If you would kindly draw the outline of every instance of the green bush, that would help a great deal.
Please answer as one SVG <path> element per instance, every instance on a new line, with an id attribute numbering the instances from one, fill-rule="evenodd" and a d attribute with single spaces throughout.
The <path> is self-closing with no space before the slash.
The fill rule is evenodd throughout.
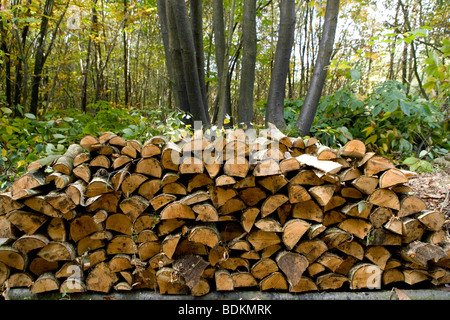
<path id="1" fill-rule="evenodd" d="M 344 144 L 350 139 L 359 139 L 365 142 L 368 149 L 389 157 L 398 163 L 403 160 L 422 151 L 426 150 L 427 159 L 421 160 L 430 160 L 437 156 L 447 153 L 450 148 L 448 125 L 444 120 L 446 116 L 436 105 L 416 96 L 407 95 L 405 86 L 396 81 L 386 81 L 376 86 L 370 94 L 364 99 L 359 98 L 350 87 L 339 90 L 333 94 L 321 98 L 311 132 L 325 145 L 338 147 Z M 284 113 L 288 126 L 294 126 L 296 117 L 291 115 L 299 113 L 302 101 L 296 102 L 291 101 L 285 104 L 287 109 L 291 108 L 295 109 Z"/>
<path id="2" fill-rule="evenodd" d="M 18 117 L 11 117 L 12 110 L 5 107 L 0 108 L 0 190 L 4 190 L 19 176 L 25 172 L 29 163 L 47 156 L 57 154 L 63 154 L 69 145 L 73 143 L 79 143 L 82 137 L 89 134 L 97 136 L 104 132 L 113 132 L 128 140 L 134 139 L 144 142 L 151 136 L 162 134 L 176 135 L 180 129 L 185 129 L 182 112 L 171 111 L 164 108 L 156 109 L 132 110 L 113 106 L 105 101 L 100 101 L 87 107 L 93 112 L 84 114 L 76 110 L 55 110 L 38 119 L 33 115 L 26 113 Z"/>

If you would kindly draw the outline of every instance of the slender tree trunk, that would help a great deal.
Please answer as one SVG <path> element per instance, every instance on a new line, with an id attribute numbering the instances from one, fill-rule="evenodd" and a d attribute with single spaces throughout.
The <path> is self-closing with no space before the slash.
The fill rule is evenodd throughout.
<path id="1" fill-rule="evenodd" d="M 206 94 L 205 71 L 205 64 L 203 44 L 203 22 L 202 15 L 203 11 L 202 6 L 202 0 L 190 0 L 190 20 L 194 43 L 196 60 L 197 64 L 197 69 L 200 86 L 203 102 L 203 106 L 205 110 L 208 110 L 207 96 Z"/>
<path id="2" fill-rule="evenodd" d="M 227 114 L 231 116 L 232 115 L 231 106 L 231 99 L 230 102 L 230 110 L 226 110 L 226 105 L 227 88 L 229 88 L 229 84 L 228 77 L 232 77 L 228 72 L 228 63 L 232 40 L 235 8 L 236 6 L 236 0 L 232 0 L 231 13 L 229 18 L 228 31 L 228 39 L 226 45 L 225 53 L 223 59 L 222 72 L 222 76 L 219 83 L 219 92 L 218 97 L 219 99 L 218 106 L 217 123 L 219 127 L 222 127 L 224 123 L 225 117 Z"/>
<path id="3" fill-rule="evenodd" d="M 204 108 L 202 95 L 198 73 L 196 59 L 196 54 L 192 32 L 187 14 L 186 5 L 184 0 L 168 0 L 168 1 L 173 12 L 177 34 L 180 45 L 184 76 L 189 108 L 194 120 L 202 121 L 203 126 L 206 128 L 210 126 L 209 112 Z"/>
<path id="4" fill-rule="evenodd" d="M 15 79 L 14 102 L 14 106 L 21 104 L 22 90 L 25 89 L 23 82 L 22 83 L 24 77 L 23 73 L 26 71 L 24 66 L 27 62 L 23 60 L 22 55 L 23 54 L 19 54 L 18 61 L 15 71 Z M 21 42 L 18 42 L 19 49 L 19 53 L 24 52 L 25 46 L 26 41 L 29 29 L 29 25 L 27 25 L 22 29 L 21 38 Z M 25 105 L 24 101 L 21 105 Z"/>
<path id="5" fill-rule="evenodd" d="M 86 56 L 84 64 L 82 71 L 83 81 L 82 79 L 81 101 L 81 111 L 86 114 L 87 108 L 87 94 L 88 76 L 90 65 L 90 59 L 92 43 L 92 39 L 89 35 L 88 39 L 88 43 L 86 52 Z M 92 6 L 93 4 L 93 7 L 91 15 L 91 26 L 90 35 L 94 34 L 94 23 L 95 8 L 97 1 L 98 0 L 94 0 Z"/>
<path id="6" fill-rule="evenodd" d="M 286 85 L 286 81 L 290 65 L 290 60 L 292 48 L 294 40 L 296 15 L 295 8 L 295 0 L 280 0 L 280 24 L 274 64 L 272 71 L 267 102 L 266 117 L 266 126 L 269 122 L 274 124 L 281 129 L 285 129 L 286 125 L 284 119 L 284 102 Z"/>
<path id="7" fill-rule="evenodd" d="M 225 113 L 231 115 L 231 104 L 229 83 L 231 79 L 228 73 L 228 58 L 225 31 L 224 11 L 223 2 L 222 0 L 213 0 L 213 22 L 215 46 L 215 54 L 218 76 L 218 86 L 212 123 L 218 122 L 222 124 Z M 222 86 L 224 87 L 225 94 L 221 96 Z M 221 117 L 222 119 L 218 119 L 220 111 L 223 109 Z M 232 30 L 228 31 L 232 33 Z M 233 15 L 234 11 L 232 11 Z"/>
<path id="8" fill-rule="evenodd" d="M 4 28 L 3 24 L 3 20 L 0 16 L 0 27 L 1 43 L 0 47 L 3 52 L 5 65 L 4 64 L 5 72 L 5 88 L 6 102 L 8 106 L 8 107 L 12 107 L 12 92 L 11 69 L 11 58 L 10 54 L 6 40 L 6 31 Z"/>
<path id="9" fill-rule="evenodd" d="M 123 43 L 124 75 L 124 105 L 128 107 L 129 101 L 129 92 L 130 94 L 129 86 L 130 88 L 129 79 L 129 68 L 128 59 L 129 61 L 128 54 L 127 33 L 126 29 L 127 25 L 127 9 L 128 3 L 127 5 L 127 0 L 123 0 L 124 8 L 124 17 L 125 15 L 123 26 Z"/>
<path id="10" fill-rule="evenodd" d="M 64 10 L 58 20 L 51 36 L 50 42 L 48 46 L 45 51 L 45 40 L 48 28 L 49 17 L 51 16 L 52 9 L 54 0 L 46 0 L 44 7 L 37 43 L 37 47 L 35 55 L 35 64 L 33 76 L 32 81 L 32 87 L 30 107 L 30 113 L 37 115 L 37 111 L 39 99 L 39 89 L 42 76 L 42 73 L 45 62 L 49 55 L 52 49 L 60 25 L 63 19 L 71 0 L 67 0 Z"/>
<path id="11" fill-rule="evenodd" d="M 244 0 L 243 17 L 242 30 L 243 48 L 242 65 L 239 91 L 238 114 L 238 123 L 246 125 L 247 127 L 252 126 L 253 116 L 253 99 L 255 75 L 255 71 L 257 51 L 256 19 L 256 1 L 252 0 Z"/>
<path id="12" fill-rule="evenodd" d="M 51 15 L 54 0 L 46 0 L 45 3 L 41 21 L 40 28 L 37 40 L 37 46 L 35 55 L 34 70 L 32 79 L 31 98 L 30 107 L 29 112 L 35 115 L 37 114 L 38 105 L 39 97 L 39 89 L 44 63 L 44 52 L 45 38 L 47 33 L 48 27 L 49 18 Z"/>
<path id="13" fill-rule="evenodd" d="M 326 78 L 327 72 L 326 68 L 329 64 L 333 48 L 339 10 L 340 0 L 328 0 L 326 10 L 322 36 L 319 43 L 319 49 L 310 84 L 302 109 L 296 123 L 297 126 L 301 135 L 305 135 L 309 134 L 317 109 L 322 91 Z"/>

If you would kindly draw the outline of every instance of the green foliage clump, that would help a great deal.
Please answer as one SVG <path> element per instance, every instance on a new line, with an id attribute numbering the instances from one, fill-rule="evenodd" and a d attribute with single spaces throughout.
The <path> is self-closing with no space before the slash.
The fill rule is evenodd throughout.
<path id="1" fill-rule="evenodd" d="M 0 108 L 0 190 L 5 189 L 19 176 L 25 172 L 29 163 L 47 156 L 63 154 L 71 143 L 79 143 L 82 137 L 89 134 L 97 136 L 105 132 L 113 132 L 128 140 L 136 139 L 142 142 L 154 135 L 165 134 L 173 135 L 178 134 L 177 130 L 185 128 L 182 112 L 176 111 L 171 111 L 164 108 L 156 109 L 131 110 L 126 108 L 114 106 L 104 100 L 88 106 L 90 112 L 84 114 L 72 109 L 51 111 L 39 120 L 33 114 L 25 113 L 17 117 L 12 117 L 12 110 L 6 107 Z"/>
<path id="2" fill-rule="evenodd" d="M 315 119 L 310 133 L 320 139 L 323 144 L 330 146 L 341 146 L 351 139 L 359 139 L 365 142 L 368 149 L 389 157 L 398 163 L 403 160 L 415 155 L 419 158 L 419 153 L 425 149 L 425 156 L 420 161 L 430 160 L 437 156 L 448 153 L 450 149 L 450 141 L 447 116 L 444 111 L 435 104 L 417 96 L 408 95 L 404 86 L 396 81 L 385 81 L 374 87 L 373 91 L 365 97 L 361 97 L 354 93 L 351 87 L 344 88 L 330 95 L 321 98 Z M 302 100 L 291 101 L 285 105 L 285 118 L 289 127 L 293 125 L 301 108 Z"/>

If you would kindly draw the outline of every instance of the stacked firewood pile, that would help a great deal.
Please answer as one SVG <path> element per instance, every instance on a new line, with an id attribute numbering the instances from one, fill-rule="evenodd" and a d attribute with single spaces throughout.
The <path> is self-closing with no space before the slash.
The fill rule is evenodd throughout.
<path id="1" fill-rule="evenodd" d="M 265 136 L 252 136 L 241 130 L 229 130 L 214 139 L 201 130 L 179 141 L 170 141 L 165 137 L 155 137 L 144 143 L 125 139 L 113 133 L 105 133 L 98 137 L 86 136 L 77 144 L 71 145 L 63 155 L 48 157 L 30 164 L 28 172 L 14 182 L 10 189 L 0 195 L 0 285 L 5 289 L 28 286 L 32 294 L 58 290 L 62 293 L 83 292 L 108 292 L 116 290 L 151 290 L 166 294 L 189 294 L 199 297 L 213 291 L 252 290 L 275 290 L 295 293 L 310 291 L 384 288 L 393 284 L 424 284 L 435 286 L 450 283 L 450 244 L 445 214 L 428 209 L 424 202 L 406 184 L 411 173 L 396 168 L 390 160 L 367 150 L 362 142 L 352 139 L 338 151 L 322 145 L 314 138 L 307 139 L 287 137 L 272 125 Z"/>

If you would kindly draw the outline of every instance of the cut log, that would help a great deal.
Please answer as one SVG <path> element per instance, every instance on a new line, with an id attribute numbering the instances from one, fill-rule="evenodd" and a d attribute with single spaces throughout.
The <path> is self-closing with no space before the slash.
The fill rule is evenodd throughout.
<path id="1" fill-rule="evenodd" d="M 400 249 L 399 253 L 402 258 L 406 260 L 416 264 L 420 266 L 426 267 L 429 260 L 436 262 L 442 258 L 446 257 L 444 250 L 440 247 L 436 245 L 419 241 L 414 241 L 405 246 Z"/>
<path id="2" fill-rule="evenodd" d="M 421 212 L 416 216 L 416 217 L 421 223 L 425 225 L 427 229 L 432 231 L 436 231 L 436 232 L 441 230 L 446 220 L 445 221 L 445 216 L 442 212 L 435 210 L 426 210 Z"/>
<path id="3" fill-rule="evenodd" d="M 132 193 L 136 191 L 148 178 L 148 177 L 142 174 L 137 173 L 133 173 L 131 174 L 126 176 L 122 183 L 121 184 L 121 190 L 126 198 L 132 195 Z"/>
<path id="4" fill-rule="evenodd" d="M 163 169 L 161 163 L 155 158 L 141 158 L 136 165 L 135 172 L 157 178 L 161 178 Z"/>
<path id="5" fill-rule="evenodd" d="M 410 195 L 401 198 L 399 206 L 399 211 L 397 214 L 398 217 L 405 217 L 418 212 L 423 211 L 427 209 L 427 206 L 425 202 L 420 198 L 414 195 Z"/>
<path id="6" fill-rule="evenodd" d="M 278 161 L 276 161 L 272 159 L 268 159 L 262 161 L 257 164 L 253 171 L 253 175 L 256 177 L 261 177 L 265 176 L 276 175 L 281 173 L 281 170 Z"/>
<path id="7" fill-rule="evenodd" d="M 138 255 L 140 260 L 143 261 L 147 261 L 151 258 L 153 257 L 160 252 L 161 248 L 161 243 L 158 241 L 148 241 L 140 244 L 137 249 Z"/>
<path id="8" fill-rule="evenodd" d="M 8 286 L 11 288 L 18 288 L 22 287 L 25 288 L 29 288 L 33 285 L 34 279 L 32 275 L 26 272 L 19 272 L 17 273 L 11 274 L 8 279 Z"/>
<path id="9" fill-rule="evenodd" d="M 389 188 L 394 186 L 403 184 L 408 182 L 408 179 L 404 173 L 400 170 L 395 168 L 391 168 L 381 174 L 379 181 L 379 184 L 380 188 Z"/>
<path id="10" fill-rule="evenodd" d="M 253 226 L 256 219 L 256 218 L 260 212 L 259 208 L 254 207 L 252 208 L 248 208 L 244 210 L 241 216 L 241 224 L 244 230 L 248 233 L 249 233 Z"/>
<path id="11" fill-rule="evenodd" d="M 324 241 L 316 239 L 317 240 L 304 240 L 299 243 L 295 249 L 295 251 L 305 256 L 308 261 L 309 264 L 311 264 L 324 253 L 328 250 L 328 248 Z"/>
<path id="12" fill-rule="evenodd" d="M 52 273 L 45 273 L 41 275 L 40 275 L 32 285 L 30 289 L 30 292 L 34 294 L 42 293 L 46 292 L 59 290 L 60 286 L 60 283 Z"/>
<path id="13" fill-rule="evenodd" d="M 276 290 L 287 290 L 288 288 L 288 284 L 285 277 L 284 276 L 281 272 L 273 272 L 259 282 L 259 287 L 261 291 Z"/>
<path id="14" fill-rule="evenodd" d="M 364 250 L 363 246 L 357 241 L 353 240 L 351 241 L 343 242 L 337 246 L 337 249 L 346 254 L 354 257 L 359 260 L 362 260 L 364 257 Z"/>
<path id="15" fill-rule="evenodd" d="M 397 195 L 392 191 L 389 189 L 377 189 L 368 197 L 368 201 L 373 204 L 378 206 L 390 208 L 396 210 L 400 210 L 400 202 Z"/>
<path id="16" fill-rule="evenodd" d="M 389 159 L 380 155 L 373 155 L 365 162 L 364 169 L 365 175 L 371 176 L 387 170 L 395 168 L 393 162 Z"/>
<path id="17" fill-rule="evenodd" d="M 286 179 L 284 175 L 274 175 L 270 176 L 264 177 L 258 180 L 258 183 L 273 194 L 277 193 L 278 191 L 288 184 L 288 180 Z"/>
<path id="18" fill-rule="evenodd" d="M 197 215 L 196 219 L 197 221 L 208 222 L 217 222 L 219 219 L 219 215 L 217 211 L 214 206 L 208 203 L 205 203 L 201 204 L 197 204 L 192 207 L 192 209 Z"/>
<path id="19" fill-rule="evenodd" d="M 155 211 L 160 209 L 161 208 L 174 201 L 178 198 L 174 195 L 162 193 L 149 200 L 149 202 Z"/>
<path id="20" fill-rule="evenodd" d="M 258 229 L 269 232 L 282 232 L 283 230 L 279 222 L 272 218 L 262 218 L 255 222 L 255 225 Z"/>
<path id="21" fill-rule="evenodd" d="M 313 291 L 317 291 L 319 290 L 315 282 L 311 279 L 307 277 L 303 276 L 302 277 L 296 286 L 294 286 L 289 288 L 289 292 L 294 293 L 308 292 Z"/>
<path id="22" fill-rule="evenodd" d="M 86 289 L 92 291 L 97 292 L 108 293 L 112 287 L 119 279 L 116 274 L 116 273 L 111 270 L 107 263 L 101 262 L 94 267 L 89 273 L 86 279 Z"/>
<path id="23" fill-rule="evenodd" d="M 254 206 L 258 204 L 259 202 L 267 197 L 267 195 L 261 188 L 257 187 L 248 187 L 250 188 L 245 188 L 240 190 L 239 193 L 239 197 L 244 201 L 247 206 Z"/>
<path id="24" fill-rule="evenodd" d="M 349 273 L 350 286 L 352 290 L 360 289 L 364 288 L 375 289 L 381 289 L 382 272 L 379 266 L 374 264 L 364 263 L 359 263 L 352 268 Z"/>
<path id="25" fill-rule="evenodd" d="M 56 160 L 52 167 L 55 171 L 60 172 L 66 175 L 71 175 L 74 166 L 73 165 L 74 158 L 79 154 L 84 152 L 83 148 L 80 145 L 76 144 L 71 144 L 63 155 Z"/>
<path id="26" fill-rule="evenodd" d="M 292 217 L 294 218 L 298 218 L 306 220 L 310 220 L 315 221 L 321 223 L 323 220 L 323 212 L 322 210 L 314 200 L 309 200 L 304 202 L 296 203 L 294 206 L 292 210 Z"/>
<path id="27" fill-rule="evenodd" d="M 301 185 L 289 183 L 288 188 L 288 190 L 289 202 L 293 204 L 305 201 L 311 200 L 311 197 L 307 190 L 302 186 Z"/>
<path id="28" fill-rule="evenodd" d="M 24 204 L 21 202 L 13 200 L 11 192 L 2 192 L 4 193 L 0 193 L 0 215 L 6 214 L 14 210 L 17 210 L 23 208 Z"/>
<path id="29" fill-rule="evenodd" d="M 196 157 L 189 157 L 183 156 L 178 171 L 181 174 L 192 174 L 203 173 L 204 169 L 204 165 L 202 160 Z"/>
<path id="30" fill-rule="evenodd" d="M 288 181 L 292 184 L 295 184 L 305 186 L 314 186 L 321 185 L 325 182 L 324 181 L 323 179 L 319 178 L 313 170 L 305 169 L 301 169 L 298 174 Z"/>
<path id="31" fill-rule="evenodd" d="M 183 204 L 179 202 L 173 202 L 169 204 L 161 211 L 160 215 L 161 219 L 161 220 L 172 219 L 194 219 L 197 217 L 196 216 L 194 212 L 190 206 Z"/>
<path id="32" fill-rule="evenodd" d="M 273 259 L 267 258 L 262 258 L 254 264 L 251 268 L 251 272 L 252 274 L 255 278 L 260 280 L 273 273 L 274 272 L 279 271 L 278 265 L 277 264 Z"/>
<path id="33" fill-rule="evenodd" d="M 105 155 L 101 154 L 100 154 L 96 156 L 89 162 L 89 166 L 91 167 L 98 168 L 102 168 L 109 169 L 111 166 L 111 162 L 110 158 Z"/>
<path id="34" fill-rule="evenodd" d="M 261 217 L 263 218 L 267 216 L 273 212 L 282 205 L 289 200 L 289 198 L 283 194 L 276 194 L 270 196 L 262 203 L 261 208 Z"/>
<path id="35" fill-rule="evenodd" d="M 342 258 L 336 254 L 330 252 L 326 252 L 320 256 L 315 262 L 319 263 L 328 269 L 332 272 L 336 272 L 338 268 L 343 262 L 343 258 Z"/>
<path id="36" fill-rule="evenodd" d="M 161 251 L 170 259 L 171 259 L 181 238 L 181 234 L 179 232 L 178 234 L 168 235 L 165 237 L 161 244 Z"/>
<path id="37" fill-rule="evenodd" d="M 286 276 L 289 283 L 293 287 L 297 285 L 300 280 L 303 273 L 309 265 L 308 261 L 305 256 L 297 253 L 286 251 L 282 251 L 277 254 L 276 259 L 275 259 L 280 269 Z"/>
<path id="38" fill-rule="evenodd" d="M 351 184 L 357 189 L 363 193 L 367 195 L 369 195 L 373 193 L 376 189 L 379 183 L 379 179 L 378 178 L 374 176 L 360 175 L 360 176 L 353 180 Z"/>
<path id="39" fill-rule="evenodd" d="M 99 176 L 101 177 L 96 177 L 92 179 L 89 183 L 86 188 L 85 196 L 88 197 L 95 197 L 106 193 L 113 192 L 114 190 L 113 186 L 107 177 L 103 176 Z"/>
<path id="40" fill-rule="evenodd" d="M 336 290 L 342 288 L 345 284 L 349 282 L 349 279 L 345 276 L 340 274 L 334 273 L 328 273 L 317 277 L 316 283 L 319 289 L 322 290 Z"/>
<path id="41" fill-rule="evenodd" d="M 390 258 L 392 255 L 385 247 L 381 246 L 370 246 L 372 247 L 368 247 L 365 251 L 365 257 L 380 268 L 380 270 L 384 270 L 387 262 Z"/>
<path id="42" fill-rule="evenodd" d="M 161 154 L 161 149 L 157 144 L 151 143 L 145 143 L 141 151 L 141 157 L 144 158 L 149 158 Z"/>
<path id="43" fill-rule="evenodd" d="M 49 239 L 43 235 L 41 234 L 37 234 L 33 235 L 24 235 L 17 239 L 12 245 L 13 247 L 17 249 L 24 254 L 26 254 L 31 251 L 37 249 L 39 249 L 45 246 L 49 243 Z"/>
<path id="44" fill-rule="evenodd" d="M 263 231 L 258 229 L 255 230 L 250 232 L 247 238 L 247 239 L 252 245 L 256 251 L 258 251 L 268 247 L 272 245 L 280 243 L 281 241 L 280 237 L 275 233 Z"/>
<path id="45" fill-rule="evenodd" d="M 251 273 L 247 272 L 235 272 L 231 274 L 231 276 L 233 283 L 233 287 L 236 288 L 245 288 L 257 286 L 258 284 L 256 280 Z"/>
<path id="46" fill-rule="evenodd" d="M 62 218 L 52 218 L 48 224 L 47 227 L 46 232 L 50 239 L 54 241 L 62 242 L 66 242 L 69 234 L 66 219 Z"/>
<path id="47" fill-rule="evenodd" d="M 9 212 L 6 216 L 7 220 L 20 230 L 24 232 L 29 235 L 34 233 L 48 220 L 48 216 L 39 213 L 26 211 L 22 210 L 16 210 Z"/>
<path id="48" fill-rule="evenodd" d="M 316 186 L 309 189 L 308 191 L 310 195 L 312 195 L 319 205 L 324 206 L 326 206 L 331 199 L 336 189 L 335 185 L 328 184 L 326 185 Z"/>
<path id="49" fill-rule="evenodd" d="M 181 154 L 181 148 L 180 148 L 175 144 L 171 142 L 167 142 L 162 149 L 161 156 L 161 164 L 165 169 L 169 170 L 178 171 L 180 162 Z"/>
<path id="50" fill-rule="evenodd" d="M 352 139 L 354 140 L 350 140 L 340 149 L 339 154 L 342 156 L 346 157 L 363 158 L 363 157 L 366 153 L 366 148 L 364 142 L 361 141 L 356 139 Z"/>
<path id="51" fill-rule="evenodd" d="M 70 235 L 72 240 L 76 242 L 85 237 L 95 232 L 102 230 L 102 226 L 96 223 L 90 215 L 81 215 L 73 220 L 70 225 Z"/>
<path id="52" fill-rule="evenodd" d="M 133 195 L 133 196 L 127 198 L 121 201 L 120 205 L 119 206 L 123 213 L 131 218 L 131 222 L 137 219 L 139 215 L 140 215 L 149 207 L 150 203 L 148 200 L 141 196 L 137 195 Z"/>
<path id="53" fill-rule="evenodd" d="M 208 226 L 197 226 L 192 229 L 189 233 L 187 238 L 190 241 L 203 244 L 211 248 L 214 248 L 219 244 L 220 240 L 220 235 L 218 231 L 214 226 L 210 225 Z"/>
<path id="54" fill-rule="evenodd" d="M 425 231 L 425 226 L 418 220 L 413 218 L 407 217 L 406 217 L 401 220 L 403 224 L 402 234 L 403 234 L 402 238 L 402 242 L 405 243 L 409 243 L 421 239 Z"/>
<path id="55" fill-rule="evenodd" d="M 361 239 L 364 239 L 367 235 L 371 229 L 372 226 L 367 220 L 354 218 L 349 218 L 339 223 L 338 227 L 343 230 L 348 232 L 356 236 Z"/>
<path id="56" fill-rule="evenodd" d="M 10 188 L 11 192 L 12 200 L 17 200 L 26 198 L 39 192 L 34 189 L 44 186 L 46 184 L 45 179 L 45 174 L 42 169 L 38 169 L 28 172 L 24 175 L 13 182 Z M 34 190 L 36 192 L 30 192 Z"/>
<path id="57" fill-rule="evenodd" d="M 106 221 L 105 226 L 106 230 L 109 230 L 117 232 L 121 234 L 127 235 L 131 236 L 133 231 L 133 223 L 130 217 L 124 214 L 118 213 L 110 215 L 109 215 Z"/>
<path id="58" fill-rule="evenodd" d="M 301 219 L 291 219 L 283 225 L 282 232 L 282 240 L 284 245 L 286 246 L 287 250 L 292 250 L 299 241 L 304 234 L 309 230 L 311 224 Z"/>
<path id="59" fill-rule="evenodd" d="M 39 212 L 45 215 L 52 217 L 59 217 L 61 216 L 61 212 L 57 210 L 46 200 L 45 196 L 39 195 L 37 196 L 31 197 L 24 200 L 24 204 L 28 207 L 35 211 Z"/>
<path id="60" fill-rule="evenodd" d="M 344 206 L 341 210 L 341 212 L 348 216 L 350 216 L 364 219 L 368 219 L 369 216 L 371 212 L 372 206 L 372 204 L 365 201 L 361 201 L 357 203 L 350 203 Z"/>
<path id="61" fill-rule="evenodd" d="M 189 293 L 189 288 L 186 283 L 182 276 L 178 274 L 178 272 L 172 268 L 166 267 L 159 269 L 156 273 L 156 279 L 159 289 L 160 294 L 173 294 L 180 295 Z"/>
<path id="62" fill-rule="evenodd" d="M 49 261 L 67 261 L 74 260 L 76 256 L 75 249 L 71 243 L 67 242 L 58 242 L 54 241 L 47 244 L 47 245 L 40 249 L 37 255 Z"/>
<path id="63" fill-rule="evenodd" d="M 114 255 L 115 254 L 136 254 L 137 252 L 137 247 L 131 236 L 125 235 L 116 235 L 108 242 L 106 250 L 106 253 Z"/>
<path id="64" fill-rule="evenodd" d="M 53 272 L 59 269 L 59 263 L 55 261 L 52 262 L 40 257 L 35 257 L 29 264 L 28 268 L 26 269 L 28 270 L 35 275 L 38 276 L 48 272 Z"/>
<path id="65" fill-rule="evenodd" d="M 154 198 L 157 192 L 161 189 L 162 185 L 160 179 L 149 179 L 141 184 L 138 190 L 138 194 L 144 197 L 148 200 L 150 200 Z"/>
<path id="66" fill-rule="evenodd" d="M 237 191 L 235 189 L 229 188 L 215 187 L 211 185 L 208 188 L 209 193 L 211 197 L 211 200 L 213 204 L 216 208 L 218 208 L 225 204 L 227 201 L 231 199 L 237 195 Z"/>
<path id="67" fill-rule="evenodd" d="M 391 209 L 383 207 L 376 207 L 369 215 L 369 219 L 374 228 L 379 228 L 385 224 L 389 219 L 394 216 L 394 215 Z"/>
<path id="68" fill-rule="evenodd" d="M 234 286 L 232 278 L 230 273 L 228 270 L 220 269 L 215 271 L 214 277 L 215 281 L 215 286 L 217 291 L 232 291 L 234 290 Z"/>
<path id="69" fill-rule="evenodd" d="M 28 264 L 28 257 L 17 249 L 11 246 L 0 246 L 0 262 L 4 263 L 8 267 L 22 271 L 26 271 L 25 270 Z"/>
<path id="70" fill-rule="evenodd" d="M 190 206 L 199 203 L 209 200 L 210 200 L 210 196 L 208 193 L 208 192 L 201 190 L 194 192 L 180 199 L 179 202 L 182 204 Z"/>

